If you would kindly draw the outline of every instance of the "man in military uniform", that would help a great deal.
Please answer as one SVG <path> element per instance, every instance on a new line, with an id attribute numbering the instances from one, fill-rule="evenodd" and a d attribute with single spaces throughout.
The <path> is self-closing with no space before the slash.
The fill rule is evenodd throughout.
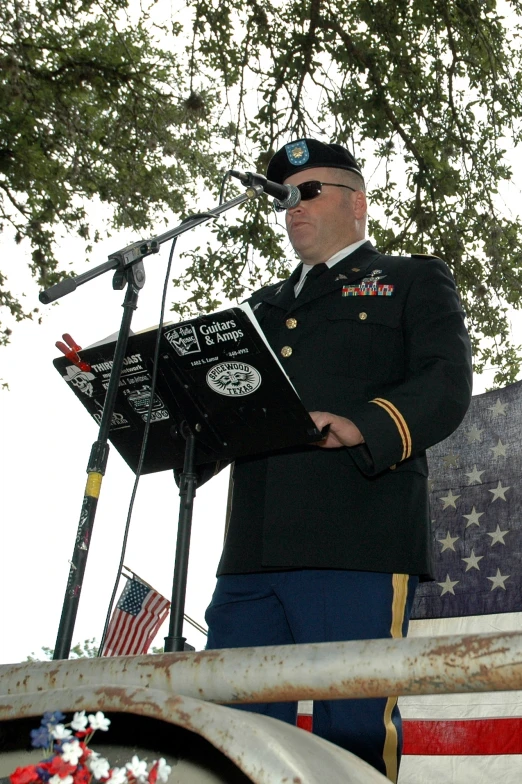
<path id="1" fill-rule="evenodd" d="M 365 238 L 367 209 L 364 182 L 356 159 L 341 146 L 304 138 L 279 149 L 268 166 L 267 179 L 299 187 L 300 205 L 285 211 L 289 239 L 302 262 L 286 281 L 258 290 L 249 300 L 265 334 L 318 427 L 329 431 L 321 443 L 237 460 L 234 468 L 231 513 L 215 592 L 206 616 L 209 627 L 208 648 L 218 648 L 395 637 L 405 635 L 418 576 L 430 573 L 430 546 L 426 448 L 447 437 L 458 426 L 468 408 L 471 392 L 471 354 L 462 311 L 452 278 L 444 262 L 434 257 L 398 257 L 381 255 Z M 361 757 L 396 782 L 401 742 L 400 718 L 395 699 L 324 701 L 314 705 L 314 732 Z M 295 723 L 295 702 L 243 707 Z"/>

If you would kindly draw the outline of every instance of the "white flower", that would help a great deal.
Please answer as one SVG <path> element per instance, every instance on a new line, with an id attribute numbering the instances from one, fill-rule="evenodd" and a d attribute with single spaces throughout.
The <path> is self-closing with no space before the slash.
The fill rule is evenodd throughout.
<path id="1" fill-rule="evenodd" d="M 76 731 L 82 731 L 87 727 L 88 721 L 84 711 L 79 712 L 75 712 L 72 720 L 70 726 Z"/>
<path id="2" fill-rule="evenodd" d="M 49 783 L 47 784 L 73 784 L 73 778 L 70 774 L 62 778 L 57 774 L 55 774 L 49 779 Z"/>
<path id="3" fill-rule="evenodd" d="M 77 739 L 74 739 L 69 742 L 64 743 L 62 746 L 62 751 L 61 756 L 63 760 L 73 765 L 77 765 L 79 760 L 83 753 L 83 751 Z"/>
<path id="4" fill-rule="evenodd" d="M 160 758 L 158 761 L 158 780 L 163 783 L 167 782 L 167 781 L 172 769 L 166 762 L 165 758 Z"/>
<path id="5" fill-rule="evenodd" d="M 107 759 L 97 755 L 95 758 L 91 754 L 87 761 L 87 765 L 93 774 L 94 777 L 99 780 L 105 778 L 109 775 L 110 765 Z"/>
<path id="6" fill-rule="evenodd" d="M 58 724 L 51 728 L 52 735 L 55 739 L 60 740 L 71 737 L 73 733 L 62 724 Z"/>
<path id="7" fill-rule="evenodd" d="M 135 754 L 132 758 L 131 762 L 126 763 L 126 768 L 134 778 L 135 778 L 139 781 L 144 782 L 147 780 L 147 765 L 145 761 L 141 761 Z"/>
<path id="8" fill-rule="evenodd" d="M 89 713 L 88 719 L 90 727 L 92 731 L 98 730 L 107 731 L 109 727 L 110 723 L 110 719 L 104 717 L 103 712 L 99 711 L 94 715 Z"/>
<path id="9" fill-rule="evenodd" d="M 111 775 L 109 780 L 110 784 L 124 784 L 127 780 L 127 773 L 125 768 L 119 768 L 115 767 L 117 768 L 112 769 Z"/>

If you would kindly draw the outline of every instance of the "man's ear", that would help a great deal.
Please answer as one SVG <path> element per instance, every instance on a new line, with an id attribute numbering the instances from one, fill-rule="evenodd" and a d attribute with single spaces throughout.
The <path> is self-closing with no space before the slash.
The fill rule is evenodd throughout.
<path id="1" fill-rule="evenodd" d="M 364 192 L 359 190 L 354 194 L 353 209 L 355 218 L 359 220 L 364 218 L 367 214 L 367 203 L 366 196 Z"/>

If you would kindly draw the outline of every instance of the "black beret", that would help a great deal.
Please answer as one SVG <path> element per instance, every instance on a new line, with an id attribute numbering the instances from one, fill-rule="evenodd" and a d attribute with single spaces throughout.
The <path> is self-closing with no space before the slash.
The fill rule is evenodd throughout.
<path id="1" fill-rule="evenodd" d="M 266 179 L 282 184 L 286 178 L 299 171 L 317 167 L 329 167 L 350 170 L 362 175 L 359 165 L 351 153 L 345 148 L 335 143 L 327 144 L 309 138 L 305 138 L 287 144 L 274 154 L 268 165 Z"/>

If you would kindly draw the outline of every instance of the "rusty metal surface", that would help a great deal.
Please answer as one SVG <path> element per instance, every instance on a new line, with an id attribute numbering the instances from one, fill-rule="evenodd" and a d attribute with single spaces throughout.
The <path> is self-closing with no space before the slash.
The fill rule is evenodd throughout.
<path id="1" fill-rule="evenodd" d="M 255 784 L 278 784 L 283 781 L 292 784 L 357 784 L 385 784 L 388 780 L 374 769 L 353 755 L 309 733 L 265 716 L 249 713 L 152 688 L 116 686 L 74 686 L 68 688 L 13 694 L 10 699 L 3 696 L 0 701 L 2 719 L 42 715 L 45 710 L 60 710 L 64 711 L 101 709 L 108 711 L 131 713 L 163 720 L 183 727 L 203 737 L 230 759 Z"/>
<path id="2" fill-rule="evenodd" d="M 46 709 L 119 711 L 157 718 L 186 728 L 206 739 L 236 764 L 255 784 L 268 784 L 285 781 L 295 784 L 320 784 L 323 780 L 333 784 L 359 784 L 386 781 L 380 774 L 353 756 L 319 738 L 265 716 L 237 711 L 211 703 L 260 702 L 304 699 L 330 699 L 522 689 L 522 632 L 438 637 L 270 647 L 142 656 L 27 663 L 0 666 L 0 720 L 41 715 Z"/>
<path id="3" fill-rule="evenodd" d="M 0 666 L 0 718 L 9 703 L 9 696 L 34 693 L 43 689 L 66 689 L 80 685 L 104 688 L 108 695 L 111 689 L 123 686 L 156 689 L 172 695 L 182 695 L 212 702 L 232 703 L 377 697 L 383 696 L 509 690 L 522 689 L 522 632 L 511 633 L 383 640 L 235 649 L 189 653 L 176 653 L 147 656 L 86 659 L 6 665 Z"/>

